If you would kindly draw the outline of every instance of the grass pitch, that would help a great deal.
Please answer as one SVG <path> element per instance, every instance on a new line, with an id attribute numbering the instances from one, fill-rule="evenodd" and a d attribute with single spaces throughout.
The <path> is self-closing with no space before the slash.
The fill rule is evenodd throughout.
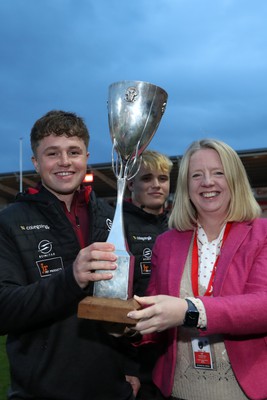
<path id="1" fill-rule="evenodd" d="M 2 400 L 6 400 L 7 398 L 7 391 L 9 384 L 9 366 L 6 354 L 5 347 L 6 337 L 0 336 L 0 399 Z"/>

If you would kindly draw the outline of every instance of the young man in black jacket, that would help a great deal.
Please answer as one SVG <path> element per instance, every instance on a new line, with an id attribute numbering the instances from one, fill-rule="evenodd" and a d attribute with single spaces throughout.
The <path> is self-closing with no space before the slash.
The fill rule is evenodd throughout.
<path id="1" fill-rule="evenodd" d="M 135 260 L 134 266 L 133 293 L 143 297 L 150 278 L 152 249 L 157 236 L 168 229 L 168 221 L 167 212 L 165 206 L 170 190 L 170 173 L 173 165 L 171 160 L 166 156 L 158 152 L 149 150 L 145 150 L 142 155 L 142 160 L 140 168 L 135 177 L 129 181 L 128 188 L 131 194 L 131 199 L 125 200 L 123 205 L 125 233 L 129 249 Z M 148 346 L 143 346 L 138 350 L 140 351 L 141 373 L 141 389 L 138 395 L 138 399 L 145 400 L 155 399 L 156 391 L 151 381 L 151 373 L 155 360 L 155 352 Z"/>
<path id="2" fill-rule="evenodd" d="M 11 383 L 8 399 L 15 400 L 133 400 L 132 382 L 136 373 L 133 365 L 125 372 L 122 360 L 118 355 L 120 348 L 115 337 L 108 334 L 101 322 L 77 319 L 77 307 L 80 300 L 92 294 L 94 282 L 103 279 L 112 279 L 112 272 L 116 267 L 116 258 L 113 245 L 105 242 L 113 215 L 113 209 L 95 198 L 91 188 L 82 184 L 87 169 L 89 133 L 82 119 L 75 114 L 62 111 L 51 111 L 35 122 L 31 132 L 31 144 L 33 152 L 33 163 L 41 178 L 40 186 L 18 195 L 15 203 L 0 212 L 0 334 L 7 335 L 7 351 L 10 363 Z M 99 274 L 98 269 L 110 271 Z"/>

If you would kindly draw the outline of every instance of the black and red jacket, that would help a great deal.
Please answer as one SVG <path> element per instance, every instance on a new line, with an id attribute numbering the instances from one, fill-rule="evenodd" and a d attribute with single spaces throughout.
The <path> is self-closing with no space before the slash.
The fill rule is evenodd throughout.
<path id="1" fill-rule="evenodd" d="M 66 216 L 61 203 L 52 193 L 42 187 L 40 191 L 33 194 L 20 194 L 15 202 L 0 213 L 0 335 L 8 335 L 7 350 L 10 363 L 11 377 L 11 386 L 8 399 L 69 400 L 131 400 L 132 392 L 131 385 L 126 382 L 125 373 L 134 375 L 134 371 L 125 371 L 118 355 L 118 346 L 115 338 L 107 334 L 101 323 L 77 318 L 77 307 L 80 300 L 92 293 L 93 285 L 89 285 L 86 290 L 82 290 L 75 281 L 72 270 L 72 264 L 80 249 L 80 244 L 69 220 Z M 90 225 L 88 242 L 105 241 L 108 234 L 108 228 L 113 217 L 113 209 L 103 202 L 96 199 L 91 192 L 88 208 Z"/>

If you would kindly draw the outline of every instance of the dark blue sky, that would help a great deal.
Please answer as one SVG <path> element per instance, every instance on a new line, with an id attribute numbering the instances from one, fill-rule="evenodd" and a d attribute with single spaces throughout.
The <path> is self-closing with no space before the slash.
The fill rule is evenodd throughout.
<path id="1" fill-rule="evenodd" d="M 91 134 L 90 163 L 110 162 L 111 158 L 111 144 L 108 127 L 107 102 L 108 87 L 111 83 L 122 80 L 144 80 L 163 87 L 169 95 L 166 111 L 158 130 L 149 147 L 171 156 L 182 154 L 191 141 L 204 137 L 214 137 L 225 141 L 237 150 L 243 150 L 267 147 L 267 31 L 266 27 L 267 9 L 267 0 L 142 0 L 94 0 L 9 0 L 0 2 L 0 29 L 0 126 L 1 142 L 0 173 L 19 171 L 19 143 L 22 136 L 23 170 L 32 169 L 30 158 L 29 132 L 35 120 L 51 109 L 62 109 L 75 112 L 84 117 Z"/>

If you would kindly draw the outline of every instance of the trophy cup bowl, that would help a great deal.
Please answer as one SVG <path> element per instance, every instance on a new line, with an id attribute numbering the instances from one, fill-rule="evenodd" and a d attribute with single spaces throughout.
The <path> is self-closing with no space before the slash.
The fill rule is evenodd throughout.
<path id="1" fill-rule="evenodd" d="M 78 315 L 82 317 L 107 321 L 118 322 L 133 324 L 132 320 L 127 317 L 128 311 L 138 307 L 137 302 L 130 298 L 132 294 L 130 268 L 131 256 L 126 249 L 123 218 L 123 198 L 127 179 L 131 179 L 138 171 L 140 165 L 142 153 L 148 145 L 156 132 L 166 107 L 168 94 L 161 88 L 148 82 L 136 81 L 121 81 L 109 85 L 108 108 L 108 117 L 110 134 L 112 142 L 112 167 L 117 180 L 117 202 L 112 226 L 107 241 L 115 245 L 115 252 L 118 256 L 117 267 L 111 280 L 103 280 L 94 283 L 94 296 L 80 302 Z"/>
<path id="2" fill-rule="evenodd" d="M 165 109 L 167 101 L 167 93 L 162 89 L 150 83 L 137 81 L 122 81 L 109 85 L 108 113 L 109 127 L 112 142 L 121 158 L 126 161 L 135 155 L 140 155 L 150 142 L 157 129 Z"/>

